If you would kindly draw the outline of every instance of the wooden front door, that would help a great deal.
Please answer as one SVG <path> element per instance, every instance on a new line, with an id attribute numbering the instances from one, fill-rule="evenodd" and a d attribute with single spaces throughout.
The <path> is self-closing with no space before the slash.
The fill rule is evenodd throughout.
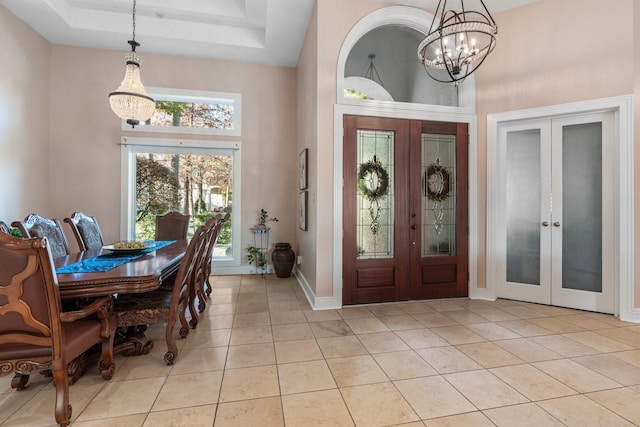
<path id="1" fill-rule="evenodd" d="M 468 291 L 468 211 L 467 204 L 468 184 L 467 169 L 468 133 L 466 124 L 445 123 L 357 116 L 345 116 L 344 123 L 343 278 L 343 305 L 416 299 L 466 296 Z"/>

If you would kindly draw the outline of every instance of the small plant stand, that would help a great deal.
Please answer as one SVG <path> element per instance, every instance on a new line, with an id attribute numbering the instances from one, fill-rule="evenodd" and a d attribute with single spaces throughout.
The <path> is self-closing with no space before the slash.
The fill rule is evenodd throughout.
<path id="1" fill-rule="evenodd" d="M 269 273 L 267 253 L 269 246 L 269 234 L 270 228 L 258 225 L 251 228 L 251 229 L 254 234 L 254 247 L 259 249 L 260 253 L 254 257 L 254 261 L 256 272 L 264 276 L 264 275 Z"/>

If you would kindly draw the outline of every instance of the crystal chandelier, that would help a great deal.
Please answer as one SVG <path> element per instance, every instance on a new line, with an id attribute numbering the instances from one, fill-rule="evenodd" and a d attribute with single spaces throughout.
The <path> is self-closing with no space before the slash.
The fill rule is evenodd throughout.
<path id="1" fill-rule="evenodd" d="M 154 99 L 150 97 L 144 88 L 140 76 L 140 58 L 135 51 L 140 44 L 135 41 L 135 26 L 136 0 L 133 0 L 133 38 L 127 42 L 131 47 L 131 51 L 125 54 L 126 65 L 125 76 L 120 86 L 114 91 L 109 94 L 109 100 L 111 108 L 118 117 L 124 120 L 133 127 L 141 122 L 148 120 L 153 114 L 155 110 L 155 103 Z"/>
<path id="2" fill-rule="evenodd" d="M 485 13 L 465 9 L 464 0 L 460 0 L 461 11 L 447 10 L 447 0 L 439 0 L 428 34 L 418 47 L 418 56 L 428 75 L 435 80 L 441 82 L 452 82 L 457 85 L 476 70 L 494 48 L 496 43 L 497 25 L 485 5 L 483 0 L 479 0 Z M 439 24 L 435 24 L 439 18 Z"/>

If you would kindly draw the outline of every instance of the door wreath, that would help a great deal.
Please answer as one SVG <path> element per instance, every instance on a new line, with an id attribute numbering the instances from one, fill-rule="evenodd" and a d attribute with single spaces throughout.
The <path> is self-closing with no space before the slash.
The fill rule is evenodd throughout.
<path id="1" fill-rule="evenodd" d="M 450 176 L 446 169 L 438 163 L 434 163 L 427 167 L 426 176 L 426 187 L 427 197 L 431 200 L 441 202 L 447 198 L 450 190 Z"/>
<path id="2" fill-rule="evenodd" d="M 372 220 L 370 227 L 373 234 L 376 235 L 380 227 L 379 219 L 381 210 L 380 201 L 383 197 L 387 195 L 389 188 L 389 175 L 375 155 L 372 160 L 360 165 L 358 173 L 358 188 L 364 197 L 369 200 L 370 204 L 369 209 L 370 216 Z"/>

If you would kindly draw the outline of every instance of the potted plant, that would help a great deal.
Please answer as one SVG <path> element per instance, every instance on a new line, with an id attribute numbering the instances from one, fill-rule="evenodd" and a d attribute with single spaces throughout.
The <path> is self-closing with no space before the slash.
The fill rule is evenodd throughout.
<path id="1" fill-rule="evenodd" d="M 247 261 L 251 264 L 255 263 L 256 267 L 263 267 L 265 264 L 265 256 L 261 249 L 254 246 L 247 246 Z"/>
<path id="2" fill-rule="evenodd" d="M 258 219 L 258 223 L 254 226 L 254 228 L 259 229 L 266 229 L 267 227 L 267 223 L 270 222 L 276 222 L 280 221 L 277 218 L 273 217 L 269 217 L 268 212 L 261 208 Z"/>

